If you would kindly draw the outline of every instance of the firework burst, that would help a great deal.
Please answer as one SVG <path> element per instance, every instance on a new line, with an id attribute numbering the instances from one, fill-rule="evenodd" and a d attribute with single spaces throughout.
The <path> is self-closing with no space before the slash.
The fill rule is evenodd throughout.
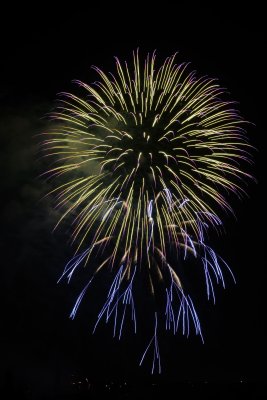
<path id="1" fill-rule="evenodd" d="M 155 52 L 140 63 L 138 51 L 133 53 L 133 65 L 123 64 L 116 58 L 116 73 L 108 75 L 98 68 L 93 67 L 99 76 L 99 80 L 90 85 L 75 81 L 85 94 L 82 98 L 70 93 L 62 93 L 52 117 L 58 123 L 48 133 L 43 145 L 48 156 L 55 156 L 55 164 L 48 170 L 48 175 L 59 178 L 59 184 L 52 192 L 56 200 L 56 206 L 62 209 L 62 216 L 58 223 L 69 216 L 72 220 L 72 240 L 77 243 L 75 256 L 66 266 L 60 279 L 67 278 L 68 282 L 79 267 L 88 264 L 88 279 L 77 299 L 70 317 L 75 317 L 79 306 L 90 285 L 100 271 L 104 269 L 111 270 L 112 281 L 104 304 L 98 315 L 95 328 L 103 318 L 107 322 L 113 318 L 114 336 L 121 337 L 125 318 L 129 313 L 136 333 L 138 322 L 135 303 L 135 281 L 146 276 L 150 295 L 155 298 L 159 286 L 164 288 L 165 310 L 163 314 L 159 312 L 156 300 L 152 312 L 155 323 L 152 338 L 141 358 L 140 365 L 151 348 L 154 353 L 152 370 L 161 370 L 158 337 L 159 318 L 163 316 L 166 329 L 176 333 L 179 328 L 187 336 L 191 327 L 202 338 L 201 327 L 194 305 L 184 285 L 180 272 L 182 266 L 190 256 L 197 258 L 203 267 L 207 296 L 215 302 L 214 283 L 220 283 L 225 287 L 223 270 L 233 276 L 227 264 L 208 245 L 205 238 L 208 228 L 220 229 L 221 223 L 219 211 L 233 212 L 227 200 L 231 191 L 241 197 L 243 193 L 243 180 L 250 176 L 239 168 L 243 161 L 250 161 L 249 148 L 243 127 L 243 120 L 236 110 L 233 102 L 223 100 L 225 93 L 216 80 L 205 77 L 197 77 L 195 72 L 190 72 L 187 64 L 175 65 L 175 55 L 166 59 L 160 68 L 156 68 Z M 98 267 L 92 266 L 90 260 L 98 261 Z"/>

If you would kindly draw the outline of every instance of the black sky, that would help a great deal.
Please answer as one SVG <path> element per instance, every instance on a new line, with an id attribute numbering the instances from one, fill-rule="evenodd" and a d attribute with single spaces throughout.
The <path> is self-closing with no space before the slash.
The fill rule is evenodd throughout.
<path id="1" fill-rule="evenodd" d="M 181 8 L 178 3 L 170 8 L 162 4 L 160 9 L 137 10 L 137 5 L 106 9 L 104 4 L 85 8 L 74 5 L 60 10 L 25 7 L 4 12 L 2 16 L 1 36 L 0 113 L 2 177 L 1 181 L 2 215 L 1 251 L 2 255 L 1 312 L 2 379 L 9 374 L 20 376 L 22 381 L 32 380 L 43 386 L 42 376 L 47 377 L 47 385 L 52 385 L 55 380 L 66 379 L 72 372 L 86 374 L 94 379 L 149 379 L 149 366 L 138 368 L 139 355 L 145 344 L 141 339 L 136 340 L 130 335 L 119 344 L 110 338 L 109 330 L 101 329 L 96 337 L 91 337 L 92 317 L 93 312 L 82 306 L 80 315 L 74 323 L 67 318 L 78 288 L 75 284 L 70 289 L 55 283 L 67 259 L 72 253 L 68 242 L 68 229 L 64 227 L 56 233 L 50 234 L 57 216 L 47 201 L 39 201 L 47 189 L 37 177 L 40 172 L 35 135 L 45 129 L 46 123 L 43 117 L 52 108 L 57 92 L 73 90 L 72 79 L 78 79 L 90 82 L 96 77 L 90 68 L 92 64 L 111 70 L 114 56 L 124 59 L 131 57 L 131 51 L 139 47 L 143 53 L 157 49 L 160 60 L 178 50 L 179 61 L 191 61 L 192 67 L 200 73 L 219 78 L 220 83 L 229 89 L 232 98 L 238 101 L 243 116 L 256 125 L 248 127 L 248 136 L 259 151 L 255 153 L 256 164 L 252 169 L 259 183 L 250 183 L 248 187 L 249 198 L 241 202 L 234 200 L 237 219 L 226 219 L 226 235 L 213 240 L 214 246 L 230 264 L 237 278 L 237 286 L 229 284 L 227 291 L 218 290 L 218 304 L 214 307 L 201 299 L 199 310 L 206 342 L 204 346 L 196 339 L 169 338 L 161 345 L 164 371 L 162 379 L 175 381 L 208 379 L 221 381 L 236 380 L 261 381 L 265 379 L 266 338 L 264 327 L 266 317 L 265 282 L 265 203 L 262 188 L 266 130 L 264 122 L 266 117 L 264 88 L 265 76 L 264 18 L 260 9 L 234 10 L 225 6 L 199 9 Z"/>

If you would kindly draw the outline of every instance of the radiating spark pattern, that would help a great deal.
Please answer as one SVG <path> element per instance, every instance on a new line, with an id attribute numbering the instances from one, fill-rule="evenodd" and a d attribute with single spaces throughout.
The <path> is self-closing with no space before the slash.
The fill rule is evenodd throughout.
<path id="1" fill-rule="evenodd" d="M 94 331 L 102 319 L 108 323 L 113 318 L 115 336 L 121 337 L 126 314 L 130 316 L 135 333 L 137 329 L 136 305 L 134 300 L 135 283 L 143 270 L 147 275 L 150 296 L 155 296 L 160 285 L 165 287 L 165 328 L 176 333 L 180 326 L 183 334 L 188 335 L 192 325 L 196 334 L 202 336 L 200 323 L 193 303 L 184 286 L 180 274 L 181 266 L 191 257 L 199 258 L 204 272 L 203 278 L 206 284 L 207 296 L 215 301 L 214 281 L 225 286 L 222 268 L 233 276 L 226 263 L 204 242 L 208 228 L 219 230 L 222 223 L 218 215 L 219 210 L 233 212 L 226 197 L 232 192 L 240 196 L 244 195 L 243 180 L 251 176 L 240 168 L 244 161 L 250 162 L 250 147 L 245 136 L 244 121 L 236 110 L 233 102 L 224 100 L 225 92 L 213 78 L 197 77 L 195 72 L 190 72 L 187 64 L 175 64 L 175 55 L 168 58 L 157 69 L 155 52 L 140 63 L 138 51 L 133 53 L 133 65 L 123 64 L 116 58 L 116 72 L 107 74 L 93 66 L 100 79 L 91 84 L 75 81 L 86 95 L 79 97 L 70 93 L 62 93 L 52 118 L 58 122 L 53 129 L 47 133 L 43 145 L 48 156 L 54 156 L 55 162 L 47 173 L 49 177 L 57 177 L 60 183 L 52 192 L 56 199 L 56 206 L 63 211 L 58 224 L 67 217 L 72 218 L 72 240 L 77 243 L 76 255 L 66 266 L 60 279 L 65 278 L 69 281 L 80 266 L 88 264 L 89 279 L 79 295 L 71 313 L 71 318 L 75 317 L 79 306 L 92 281 L 101 270 L 109 268 L 113 277 L 106 301 L 98 315 Z M 155 321 L 154 334 L 141 359 L 142 363 L 150 348 L 154 345 L 154 354 L 152 372 L 157 368 L 161 370 L 157 335 L 160 318 L 156 301 L 154 308 Z"/>

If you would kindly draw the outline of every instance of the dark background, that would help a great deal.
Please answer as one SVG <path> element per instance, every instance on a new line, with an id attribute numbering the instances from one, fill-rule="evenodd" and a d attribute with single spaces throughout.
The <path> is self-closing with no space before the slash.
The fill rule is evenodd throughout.
<path id="1" fill-rule="evenodd" d="M 1 197 L 2 203 L 1 234 L 1 381 L 5 387 L 31 388 L 34 393 L 49 393 L 69 385 L 79 377 L 86 377 L 93 382 L 106 382 L 115 381 L 179 383 L 184 382 L 249 382 L 257 384 L 265 380 L 266 372 L 265 295 L 266 291 L 265 216 L 265 197 L 262 191 L 266 128 L 265 71 L 264 12 L 256 7 L 236 10 L 226 6 L 211 8 L 199 8 L 162 4 L 146 10 L 134 4 L 108 8 L 103 4 L 85 7 L 74 4 L 58 10 L 47 7 L 11 7 L 3 12 L 1 18 L 0 96 L 1 170 Z M 63 225 L 57 232 L 51 233 L 58 216 L 47 199 L 40 200 L 50 187 L 37 178 L 41 171 L 37 146 L 39 133 L 45 130 L 47 123 L 44 117 L 52 108 L 57 92 L 75 90 L 72 80 L 76 78 L 90 83 L 96 76 L 89 66 L 96 65 L 105 70 L 113 70 L 113 55 L 123 60 L 131 58 L 131 52 L 138 47 L 143 54 L 157 49 L 159 61 L 179 50 L 178 61 L 190 61 L 199 74 L 218 78 L 221 85 L 228 88 L 232 99 L 237 100 L 243 117 L 254 124 L 248 127 L 250 142 L 259 150 L 254 153 L 255 163 L 251 170 L 259 183 L 250 182 L 247 189 L 249 196 L 242 201 L 233 200 L 237 219 L 225 217 L 226 234 L 218 238 L 211 236 L 211 243 L 230 265 L 237 279 L 237 286 L 229 282 L 226 292 L 218 287 L 216 307 L 202 299 L 195 301 L 202 323 L 205 345 L 193 336 L 189 338 L 163 336 L 161 351 L 163 370 L 161 377 L 150 378 L 150 362 L 138 368 L 141 353 L 148 340 L 148 336 L 136 338 L 127 333 L 120 343 L 112 339 L 109 330 L 102 327 L 95 336 L 91 335 L 95 307 L 84 304 L 75 322 L 68 319 L 68 315 L 79 290 L 78 284 L 57 286 L 56 282 L 72 251 L 68 241 L 68 227 Z"/>

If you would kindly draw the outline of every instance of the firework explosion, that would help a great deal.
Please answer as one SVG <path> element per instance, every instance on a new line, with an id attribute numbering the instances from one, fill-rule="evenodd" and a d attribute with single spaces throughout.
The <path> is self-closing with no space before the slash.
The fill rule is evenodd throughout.
<path id="1" fill-rule="evenodd" d="M 112 319 L 114 336 L 121 337 L 126 314 L 131 317 L 135 333 L 138 326 L 135 302 L 136 296 L 136 282 L 141 279 L 147 282 L 146 290 L 154 301 L 151 310 L 154 320 L 153 336 L 141 358 L 140 365 L 151 349 L 153 356 L 152 372 L 161 370 L 158 336 L 158 327 L 160 322 L 175 334 L 180 329 L 186 336 L 192 328 L 203 340 L 200 323 L 191 298 L 184 286 L 182 269 L 188 259 L 197 258 L 203 269 L 203 276 L 206 286 L 207 296 L 215 302 L 214 283 L 220 283 L 225 286 L 223 271 L 234 278 L 230 269 L 222 258 L 218 256 L 206 242 L 207 229 L 212 228 L 218 231 L 222 225 L 217 211 L 233 212 L 226 198 L 231 191 L 241 197 L 244 192 L 242 188 L 243 180 L 250 175 L 240 170 L 240 163 L 250 160 L 242 119 L 231 102 L 222 100 L 225 92 L 214 79 L 196 76 L 195 72 L 188 72 L 188 64 L 175 65 L 175 55 L 166 59 L 160 68 L 155 68 L 155 52 L 140 63 L 138 51 L 133 54 L 133 65 L 123 64 L 116 58 L 116 73 L 106 75 L 100 68 L 93 67 L 99 76 L 99 80 L 90 85 L 76 80 L 77 85 L 86 93 L 83 98 L 69 93 L 62 93 L 52 118 L 58 122 L 48 134 L 43 144 L 47 155 L 55 157 L 55 163 L 47 173 L 49 177 L 56 177 L 60 183 L 52 192 L 56 200 L 56 206 L 62 210 L 60 222 L 67 217 L 71 218 L 73 228 L 72 238 L 77 244 L 75 255 L 66 266 L 59 280 L 65 278 L 69 281 L 77 270 L 87 264 L 88 278 L 77 299 L 70 316 L 74 318 L 85 294 L 98 273 L 105 268 L 111 273 L 111 284 L 104 304 L 98 315 L 94 331 L 102 319 L 108 322 Z M 157 292 L 163 293 L 160 300 L 164 305 L 164 312 L 159 311 Z"/>

